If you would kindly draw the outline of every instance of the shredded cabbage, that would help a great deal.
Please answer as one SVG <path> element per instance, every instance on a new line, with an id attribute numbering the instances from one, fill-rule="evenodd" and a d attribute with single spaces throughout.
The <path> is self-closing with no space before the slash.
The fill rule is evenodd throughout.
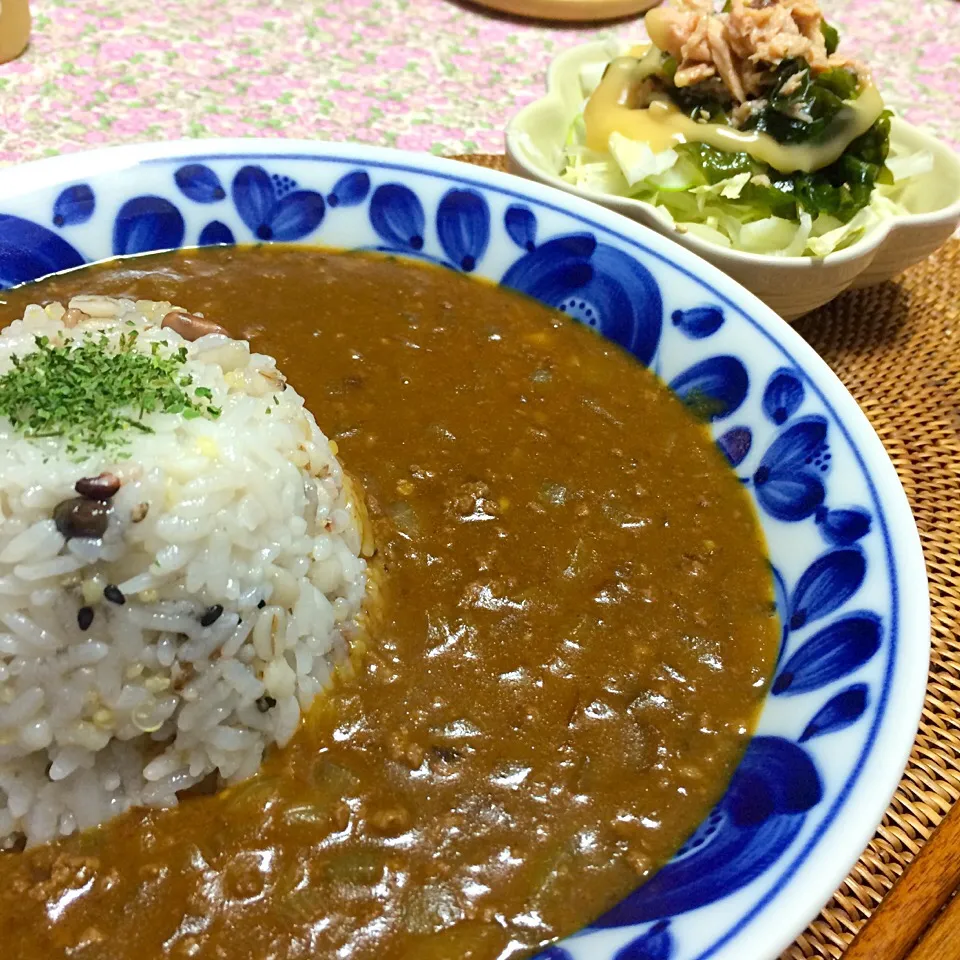
<path id="1" fill-rule="evenodd" d="M 892 144 L 881 177 L 873 184 L 867 203 L 854 213 L 841 213 L 847 221 L 816 206 L 813 215 L 797 205 L 796 216 L 783 217 L 783 206 L 775 207 L 769 197 L 770 179 L 763 173 L 745 169 L 712 181 L 698 165 L 696 151 L 680 149 L 655 152 L 646 143 L 633 141 L 617 133 L 611 135 L 608 153 L 589 150 L 585 145 L 585 131 L 582 115 L 577 117 L 569 130 L 562 178 L 570 184 L 594 192 L 636 198 L 650 203 L 668 225 L 717 245 L 750 252 L 790 257 L 807 256 L 821 258 L 849 246 L 882 221 L 907 211 L 900 199 L 913 180 L 933 170 L 933 158 L 928 152 L 900 153 Z"/>
<path id="2" fill-rule="evenodd" d="M 646 142 L 632 140 L 615 131 L 609 138 L 609 150 L 628 183 L 631 187 L 649 177 L 661 174 L 674 167 L 679 155 L 671 148 L 656 154 Z"/>
<path id="3" fill-rule="evenodd" d="M 581 90 L 584 96 L 589 96 L 599 86 L 606 68 L 606 64 L 600 61 L 584 64 L 580 69 L 579 75 Z"/>

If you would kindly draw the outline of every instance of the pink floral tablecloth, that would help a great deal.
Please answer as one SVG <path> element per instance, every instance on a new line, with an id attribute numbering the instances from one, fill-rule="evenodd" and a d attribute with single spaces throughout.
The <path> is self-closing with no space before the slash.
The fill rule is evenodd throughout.
<path id="1" fill-rule="evenodd" d="M 31 47 L 21 59 L 0 67 L 0 165 L 108 144 L 186 137 L 266 135 L 354 140 L 443 153 L 502 151 L 502 127 L 515 110 L 541 93 L 546 65 L 560 50 L 594 36 L 639 33 L 640 24 L 627 22 L 598 29 L 554 28 L 493 16 L 452 0 L 32 0 L 35 22 Z M 923 124 L 955 146 L 960 146 L 960 8 L 959 0 L 823 0 L 829 16 L 841 29 L 846 50 L 872 65 L 887 101 L 913 122 Z"/>

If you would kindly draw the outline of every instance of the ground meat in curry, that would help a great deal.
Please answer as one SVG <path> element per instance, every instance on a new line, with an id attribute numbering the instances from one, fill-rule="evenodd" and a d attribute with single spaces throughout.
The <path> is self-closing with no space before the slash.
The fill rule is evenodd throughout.
<path id="1" fill-rule="evenodd" d="M 383 581 L 381 622 L 359 669 L 318 702 L 291 746 L 270 756 L 259 776 L 216 795 L 187 797 L 176 810 L 135 812 L 58 844 L 0 856 L 0 934 L 5 958 L 340 958 L 390 960 L 521 957 L 580 927 L 624 896 L 669 857 L 721 795 L 751 732 L 776 651 L 770 575 L 752 506 L 706 432 L 651 374 L 602 338 L 531 301 L 446 271 L 376 258 L 277 246 L 178 253 L 103 265 L 2 295 L 0 321 L 9 322 L 29 303 L 91 290 L 182 303 L 277 358 L 367 493 Z"/>

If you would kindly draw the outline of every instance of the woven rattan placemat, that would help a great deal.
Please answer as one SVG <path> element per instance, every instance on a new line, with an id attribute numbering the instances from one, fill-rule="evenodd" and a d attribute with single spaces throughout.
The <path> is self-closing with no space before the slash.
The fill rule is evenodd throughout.
<path id="1" fill-rule="evenodd" d="M 919 734 L 903 779 L 877 833 L 846 880 L 815 921 L 782 956 L 781 960 L 841 957 L 848 944 L 960 794 L 960 424 L 960 240 L 953 240 L 936 254 L 890 282 L 863 290 L 849 292 L 795 323 L 795 328 L 826 360 L 859 403 L 886 447 L 911 503 L 922 541 L 929 575 L 932 610 L 932 657 L 926 698 Z M 502 156 L 478 155 L 457 158 L 494 169 L 506 169 Z"/>

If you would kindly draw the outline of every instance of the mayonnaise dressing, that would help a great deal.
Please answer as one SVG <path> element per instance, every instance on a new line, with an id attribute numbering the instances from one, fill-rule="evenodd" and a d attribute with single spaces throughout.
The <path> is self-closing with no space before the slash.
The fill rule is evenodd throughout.
<path id="1" fill-rule="evenodd" d="M 587 147 L 602 152 L 607 151 L 610 135 L 616 132 L 630 139 L 646 142 L 656 153 L 686 142 L 702 142 L 727 152 L 744 152 L 784 173 L 797 171 L 810 172 L 823 168 L 838 159 L 852 140 L 866 132 L 882 113 L 884 106 L 879 92 L 872 83 L 865 84 L 856 100 L 847 102 L 832 120 L 819 143 L 797 144 L 780 144 L 767 133 L 741 130 L 723 124 L 696 122 L 668 101 L 657 101 L 644 108 L 633 108 L 630 104 L 631 95 L 638 83 L 652 72 L 651 55 L 655 53 L 659 60 L 659 51 L 652 47 L 631 49 L 630 56 L 618 58 L 611 62 L 600 84 L 587 102 L 584 113 Z"/>

